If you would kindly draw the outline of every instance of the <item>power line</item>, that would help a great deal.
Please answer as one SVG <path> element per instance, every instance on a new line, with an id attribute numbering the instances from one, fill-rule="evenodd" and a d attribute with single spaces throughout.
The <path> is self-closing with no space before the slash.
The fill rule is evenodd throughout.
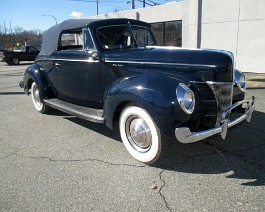
<path id="1" fill-rule="evenodd" d="M 141 2 L 143 3 L 143 7 L 147 6 L 145 5 L 154 6 L 159 5 L 165 3 L 169 2 L 167 1 L 169 0 L 162 0 L 163 2 L 163 3 L 159 0 L 159 2 L 152 0 L 131 0 L 126 2 L 128 3 L 126 4 L 131 3 L 132 3 L 132 9 L 135 9 L 135 3 L 136 1 Z M 109 3 L 109 0 L 69 0 L 67 1 L 83 2 L 92 3 L 96 3 L 96 7 L 97 15 L 99 14 L 99 4 Z M 123 3 L 127 1 L 121 0 L 112 0 L 112 2 L 123 2 Z"/>
<path id="2" fill-rule="evenodd" d="M 74 1 L 78 2 L 76 1 L 83 2 L 96 3 L 96 11 L 98 16 L 99 12 L 99 3 L 100 3 L 103 2 L 110 2 L 106 0 L 100 0 L 101 1 L 99 2 L 99 0 L 68 0 L 69 1 Z M 125 2 L 121 0 L 116 1 L 118 0 L 113 0 L 111 1 L 118 2 Z"/>

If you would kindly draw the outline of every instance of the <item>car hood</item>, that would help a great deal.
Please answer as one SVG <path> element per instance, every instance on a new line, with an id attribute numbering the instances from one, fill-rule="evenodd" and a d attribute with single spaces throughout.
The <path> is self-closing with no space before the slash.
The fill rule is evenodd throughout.
<path id="1" fill-rule="evenodd" d="M 146 73 L 152 74 L 153 73 L 158 73 L 167 74 L 172 76 L 176 76 L 180 77 L 184 75 L 190 75 L 189 79 L 196 81 L 204 81 L 227 82 L 232 82 L 234 73 L 233 68 L 233 54 L 229 52 L 225 51 L 208 49 L 188 49 L 173 47 L 166 47 L 148 46 L 144 48 L 139 47 L 134 49 L 128 49 L 117 51 L 113 51 L 109 52 L 104 56 L 107 62 L 121 63 L 136 64 L 141 64 Z"/>

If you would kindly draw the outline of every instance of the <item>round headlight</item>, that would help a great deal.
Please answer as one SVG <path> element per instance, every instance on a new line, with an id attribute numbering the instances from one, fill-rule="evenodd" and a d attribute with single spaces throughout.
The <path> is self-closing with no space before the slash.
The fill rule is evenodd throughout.
<path id="1" fill-rule="evenodd" d="M 177 99 L 179 104 L 185 113 L 190 114 L 194 111 L 195 105 L 195 98 L 194 94 L 190 88 L 186 85 L 182 83 L 180 83 L 177 87 L 176 91 Z"/>
<path id="2" fill-rule="evenodd" d="M 235 82 L 239 89 L 243 92 L 245 92 L 246 88 L 246 82 L 245 75 L 240 71 L 236 69 L 235 72 Z"/>

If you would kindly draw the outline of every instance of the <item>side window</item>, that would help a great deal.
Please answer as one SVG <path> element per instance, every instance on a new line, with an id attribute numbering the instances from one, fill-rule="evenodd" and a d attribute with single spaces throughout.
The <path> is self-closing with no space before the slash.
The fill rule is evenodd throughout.
<path id="1" fill-rule="evenodd" d="M 22 52 L 26 52 L 26 47 L 24 46 L 19 50 Z"/>
<path id="2" fill-rule="evenodd" d="M 33 47 L 29 47 L 28 51 L 31 52 L 39 52 L 39 50 Z"/>
<path id="3" fill-rule="evenodd" d="M 90 30 L 88 29 L 83 29 L 84 43 L 84 49 L 95 49 L 94 43 L 92 38 L 91 35 Z"/>
<path id="4" fill-rule="evenodd" d="M 83 35 L 81 29 L 80 31 L 70 32 L 63 32 L 61 35 L 59 45 L 59 50 L 82 50 L 83 48 Z"/>

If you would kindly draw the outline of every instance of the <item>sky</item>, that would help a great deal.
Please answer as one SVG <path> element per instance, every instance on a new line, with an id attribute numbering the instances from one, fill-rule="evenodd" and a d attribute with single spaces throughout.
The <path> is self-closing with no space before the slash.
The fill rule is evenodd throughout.
<path id="1" fill-rule="evenodd" d="M 43 31 L 49 28 L 55 24 L 55 20 L 52 16 L 56 18 L 57 22 L 59 23 L 65 20 L 73 18 L 83 18 L 96 15 L 96 0 L 30 0 L 0 0 L 0 26 L 4 27 L 4 25 L 8 28 L 21 27 L 26 30 L 31 30 L 38 29 Z M 131 0 L 99 0 L 99 14 L 104 14 L 112 12 L 116 9 L 119 10 L 130 10 L 132 5 L 128 2 Z M 174 0 L 151 0 L 150 2 L 164 3 L 168 2 L 172 2 Z M 135 4 L 136 8 L 141 8 L 142 6 L 141 0 L 135 0 Z M 53 15 L 51 16 L 42 16 L 44 15 Z"/>

